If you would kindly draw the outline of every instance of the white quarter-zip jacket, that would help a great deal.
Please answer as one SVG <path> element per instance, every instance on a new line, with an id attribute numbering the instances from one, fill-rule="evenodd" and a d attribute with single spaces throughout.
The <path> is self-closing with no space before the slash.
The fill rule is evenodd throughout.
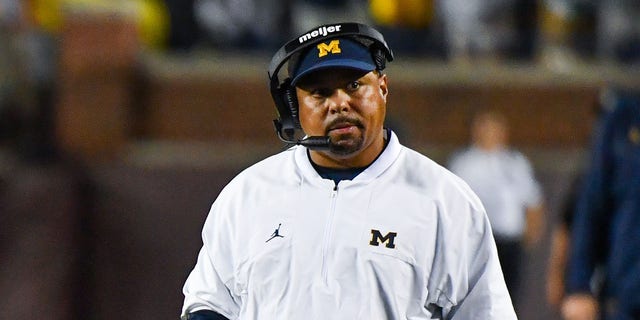
<path id="1" fill-rule="evenodd" d="M 333 181 L 321 178 L 310 163 L 306 148 L 297 146 L 270 157 L 244 170 L 225 187 L 213 204 L 202 231 L 203 245 L 196 264 L 182 289 L 185 296 L 182 315 L 204 309 L 213 310 L 230 319 L 283 319 L 287 320 L 332 319 L 517 319 L 504 281 L 489 223 L 482 205 L 466 183 L 430 159 L 400 144 L 393 133 L 387 147 L 374 163 L 352 180 L 343 180 L 336 186 Z"/>

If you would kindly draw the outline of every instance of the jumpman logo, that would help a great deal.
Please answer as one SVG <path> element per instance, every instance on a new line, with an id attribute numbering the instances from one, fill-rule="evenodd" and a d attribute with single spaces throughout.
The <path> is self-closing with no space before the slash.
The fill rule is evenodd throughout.
<path id="1" fill-rule="evenodd" d="M 285 238 L 283 237 L 285 236 L 280 235 L 279 232 L 281 225 L 282 224 L 279 224 L 277 229 L 273 232 L 269 239 L 264 242 L 267 242 L 277 237 Z"/>

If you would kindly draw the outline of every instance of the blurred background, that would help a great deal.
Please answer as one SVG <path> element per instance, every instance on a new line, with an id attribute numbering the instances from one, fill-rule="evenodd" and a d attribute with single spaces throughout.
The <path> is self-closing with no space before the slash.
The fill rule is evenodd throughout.
<path id="1" fill-rule="evenodd" d="M 545 282 L 549 253 L 549 235 L 568 196 L 574 176 L 584 168 L 594 119 L 605 92 L 611 88 L 640 89 L 640 2 L 631 0 L 306 0 L 0 0 L 0 319 L 29 318 L 56 319 L 178 319 L 182 301 L 181 286 L 195 262 L 200 245 L 200 230 L 209 207 L 221 189 L 234 175 L 253 162 L 283 149 L 271 125 L 276 112 L 267 87 L 267 66 L 271 56 L 284 41 L 317 24 L 352 20 L 373 25 L 383 32 L 397 59 L 386 69 L 390 79 L 388 125 L 398 133 L 401 141 L 444 165 L 451 152 L 468 144 L 468 122 L 474 110 L 488 107 L 502 112 L 511 125 L 510 142 L 530 159 L 543 190 L 547 210 L 543 241 L 527 252 L 518 309 L 521 319 L 558 319 L 557 311 L 545 301 Z"/>

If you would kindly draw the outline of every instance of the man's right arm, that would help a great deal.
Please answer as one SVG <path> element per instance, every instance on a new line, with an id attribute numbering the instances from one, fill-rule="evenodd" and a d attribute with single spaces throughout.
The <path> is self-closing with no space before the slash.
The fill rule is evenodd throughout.
<path id="1" fill-rule="evenodd" d="M 233 255 L 229 239 L 235 238 L 230 232 L 230 222 L 223 218 L 226 217 L 215 209 L 221 206 L 217 200 L 212 207 L 211 211 L 204 224 L 202 233 L 203 245 L 198 255 L 196 264 L 187 278 L 183 287 L 184 301 L 181 314 L 181 319 L 197 319 L 201 318 L 187 318 L 192 313 L 198 315 L 197 311 L 212 310 L 227 318 L 210 318 L 211 313 L 204 315 L 209 316 L 201 319 L 233 319 L 237 318 L 240 311 L 240 297 L 234 294 L 233 288 L 229 287 L 234 285 L 233 270 Z M 225 227 L 215 228 L 220 225 Z"/>

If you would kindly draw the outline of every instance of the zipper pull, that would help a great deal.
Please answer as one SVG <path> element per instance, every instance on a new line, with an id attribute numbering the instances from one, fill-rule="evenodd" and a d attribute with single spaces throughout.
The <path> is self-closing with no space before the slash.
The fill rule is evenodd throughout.
<path id="1" fill-rule="evenodd" d="M 337 184 L 335 184 L 333 189 L 332 190 L 331 194 L 331 198 L 335 198 L 337 196 L 338 188 Z"/>

